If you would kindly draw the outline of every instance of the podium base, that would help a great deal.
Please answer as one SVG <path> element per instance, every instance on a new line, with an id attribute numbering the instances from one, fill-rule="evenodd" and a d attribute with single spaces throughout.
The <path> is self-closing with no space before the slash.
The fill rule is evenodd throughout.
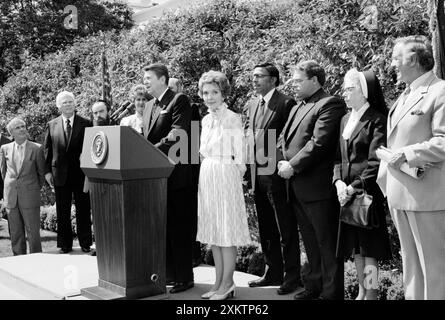
<path id="1" fill-rule="evenodd" d="M 89 299 L 94 300 L 122 300 L 135 299 L 133 298 L 129 298 L 112 291 L 98 286 L 90 287 L 81 289 L 81 295 Z M 153 296 L 138 298 L 145 300 L 165 300 L 170 297 L 166 294 L 161 294 Z"/>

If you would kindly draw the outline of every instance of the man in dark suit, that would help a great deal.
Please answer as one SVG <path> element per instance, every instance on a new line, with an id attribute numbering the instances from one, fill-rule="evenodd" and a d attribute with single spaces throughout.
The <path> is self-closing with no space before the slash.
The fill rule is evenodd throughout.
<path id="1" fill-rule="evenodd" d="M 167 283 L 175 283 L 169 293 L 175 293 L 184 291 L 194 286 L 192 262 L 193 225 L 196 221 L 196 213 L 193 209 L 193 173 L 189 164 L 190 152 L 189 142 L 191 127 L 192 111 L 188 97 L 182 93 L 176 93 L 168 88 L 169 75 L 167 67 L 157 63 L 144 67 L 144 82 L 148 91 L 154 98 L 148 102 L 143 113 L 143 129 L 144 135 L 147 139 L 175 162 L 175 167 L 168 180 L 167 193 L 167 242 L 166 263 Z M 179 139 L 180 145 L 185 146 L 187 150 L 172 148 Z"/>
<path id="2" fill-rule="evenodd" d="M 276 89 L 280 82 L 278 69 L 270 63 L 266 63 L 255 66 L 253 72 L 253 83 L 254 89 L 258 96 L 246 105 L 245 112 L 248 118 L 245 125 L 254 156 L 251 162 L 251 175 L 259 227 L 259 231 L 262 250 L 265 256 L 266 266 L 265 274 L 260 279 L 249 282 L 249 287 L 257 287 L 275 285 L 279 285 L 278 294 L 287 294 L 296 290 L 300 284 L 300 257 L 298 229 L 296 216 L 286 198 L 285 180 L 278 176 L 276 166 L 276 146 L 277 140 L 287 120 L 290 110 L 296 103 L 294 99 L 285 95 Z"/>
<path id="3" fill-rule="evenodd" d="M 45 178 L 50 185 L 54 186 L 56 199 L 57 227 L 58 232 L 57 241 L 57 247 L 61 248 L 60 253 L 67 253 L 71 251 L 73 241 L 71 223 L 71 215 L 72 195 L 74 195 L 76 214 L 77 234 L 81 248 L 83 252 L 89 252 L 92 240 L 89 194 L 83 191 L 85 176 L 80 167 L 80 157 L 82 150 L 85 128 L 91 126 L 91 122 L 88 120 L 75 114 L 75 103 L 74 96 L 71 92 L 63 91 L 57 95 L 56 104 L 62 114 L 48 123 L 44 142 L 45 160 L 47 171 Z"/>
<path id="4" fill-rule="evenodd" d="M 291 201 L 295 211 L 307 254 L 309 265 L 304 291 L 296 295 L 294 299 L 343 299 L 343 262 L 336 258 L 336 237 L 338 224 L 339 206 L 336 197 L 336 191 L 332 184 L 333 168 L 338 141 L 340 121 L 345 112 L 345 105 L 340 99 L 329 95 L 322 88 L 325 82 L 325 71 L 316 61 L 305 61 L 298 64 L 293 79 L 298 97 L 301 101 L 291 111 L 287 122 L 280 137 L 280 145 L 282 160 L 278 162 L 279 176 L 289 180 Z"/>
<path id="5" fill-rule="evenodd" d="M 191 119 L 192 127 L 189 141 L 191 146 L 190 153 L 190 162 L 193 180 L 193 197 L 192 202 L 193 218 L 195 219 L 193 222 L 193 232 L 192 239 L 193 237 L 192 252 L 192 263 L 193 267 L 197 267 L 202 263 L 201 248 L 201 242 L 196 241 L 198 218 L 197 212 L 198 210 L 198 189 L 200 165 L 199 151 L 199 147 L 201 127 L 201 121 L 202 119 L 199 110 L 199 105 L 195 103 L 191 103 L 192 113 Z M 178 78 L 169 78 L 169 82 L 168 85 L 169 89 L 176 93 L 183 93 L 183 82 Z"/>
<path id="6" fill-rule="evenodd" d="M 3 134 L 0 133 L 0 148 L 3 145 L 11 142 L 11 140 Z M 3 193 L 4 183 L 2 178 L 0 174 L 0 199 L 4 198 L 3 197 Z M 1 218 L 1 214 L 0 216 Z"/>

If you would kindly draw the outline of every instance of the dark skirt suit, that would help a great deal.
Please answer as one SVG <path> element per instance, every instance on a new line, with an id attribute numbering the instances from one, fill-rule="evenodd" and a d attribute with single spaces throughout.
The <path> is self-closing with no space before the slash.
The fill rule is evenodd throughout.
<path id="1" fill-rule="evenodd" d="M 366 229 L 349 225 L 342 222 L 339 225 L 337 247 L 337 257 L 348 257 L 354 254 L 360 254 L 365 257 L 373 257 L 380 261 L 392 258 L 386 221 L 386 214 L 383 204 L 385 200 L 376 182 L 377 175 L 380 161 L 375 154 L 378 147 L 386 145 L 386 117 L 371 107 L 364 113 L 350 137 L 347 141 L 342 137 L 343 130 L 349 118 L 350 114 L 346 114 L 342 119 L 341 124 L 339 147 L 341 156 L 336 163 L 334 167 L 334 171 L 333 182 L 339 179 L 350 185 L 356 189 L 362 189 L 362 184 L 360 177 L 365 181 L 365 188 L 367 193 L 373 196 L 373 201 L 376 208 L 375 212 L 378 217 L 379 227 L 371 229 Z"/>

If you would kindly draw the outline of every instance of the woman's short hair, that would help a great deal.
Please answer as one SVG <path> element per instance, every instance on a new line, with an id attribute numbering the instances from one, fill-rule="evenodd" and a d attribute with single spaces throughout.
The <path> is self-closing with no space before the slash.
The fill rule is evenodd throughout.
<path id="1" fill-rule="evenodd" d="M 133 103 L 134 102 L 136 98 L 141 97 L 145 98 L 147 101 L 151 99 L 151 97 L 147 90 L 146 86 L 142 84 L 138 84 L 138 85 L 133 86 L 130 91 L 130 99 Z"/>
<path id="2" fill-rule="evenodd" d="M 12 119 L 11 119 L 8 123 L 6 127 L 7 130 L 10 135 L 12 135 L 12 131 L 14 127 L 15 127 L 17 123 L 21 123 L 26 125 L 25 121 L 22 118 L 16 117 Z"/>
<path id="3" fill-rule="evenodd" d="M 199 95 L 202 99 L 202 95 L 203 85 L 206 84 L 215 84 L 220 90 L 223 97 L 225 98 L 230 95 L 231 88 L 228 80 L 225 74 L 219 71 L 210 70 L 202 75 L 198 83 Z"/>
<path id="4" fill-rule="evenodd" d="M 308 78 L 317 77 L 318 82 L 322 87 L 325 83 L 326 79 L 325 71 L 321 65 L 317 62 L 314 60 L 306 60 L 308 61 L 303 61 L 297 64 L 296 69 L 305 72 Z"/>
<path id="5" fill-rule="evenodd" d="M 412 35 L 414 36 L 409 36 L 396 39 L 395 45 L 402 44 L 406 51 L 414 53 L 416 60 L 421 68 L 425 71 L 429 71 L 433 69 L 434 65 L 434 58 L 431 43 L 426 36 L 418 35 Z"/>
<path id="6" fill-rule="evenodd" d="M 56 105 L 60 110 L 61 104 L 60 106 L 60 102 L 64 97 L 68 97 L 72 98 L 73 101 L 75 101 L 75 97 L 73 93 L 68 91 L 61 91 L 56 97 Z"/>

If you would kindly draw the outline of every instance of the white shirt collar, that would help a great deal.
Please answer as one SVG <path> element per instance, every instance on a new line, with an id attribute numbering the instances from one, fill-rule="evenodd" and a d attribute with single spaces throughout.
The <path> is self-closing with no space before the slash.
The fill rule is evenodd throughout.
<path id="1" fill-rule="evenodd" d="M 73 126 L 74 120 L 74 114 L 69 118 L 66 118 L 66 117 L 62 115 L 63 123 L 65 127 L 66 125 L 66 123 L 68 119 L 70 120 L 70 125 Z"/>
<path id="2" fill-rule="evenodd" d="M 420 76 L 411 83 L 409 87 L 411 92 L 415 90 L 421 86 L 425 81 L 427 78 L 431 76 L 432 72 L 433 71 L 429 71 Z"/>
<path id="3" fill-rule="evenodd" d="M 157 98 L 159 102 L 160 102 L 165 94 L 169 88 L 167 87 L 163 93 Z"/>
<path id="4" fill-rule="evenodd" d="M 25 149 L 27 141 L 28 140 L 26 140 L 19 146 L 23 146 Z M 14 145 L 17 150 L 19 145 L 16 141 L 15 142 L 14 140 Z"/>
<path id="5" fill-rule="evenodd" d="M 342 133 L 342 136 L 344 140 L 349 140 L 359 121 L 363 115 L 370 106 L 369 102 L 367 102 L 357 111 L 354 110 L 356 109 L 353 109 L 345 126 Z"/>
<path id="6" fill-rule="evenodd" d="M 264 96 L 260 98 L 264 99 L 265 103 L 268 104 L 272 96 L 276 89 L 277 88 L 274 88 L 268 92 L 265 96 Z"/>
<path id="7" fill-rule="evenodd" d="M 351 114 L 350 118 L 352 117 L 358 121 L 363 115 L 370 106 L 369 102 L 367 102 L 357 111 L 354 109 L 353 108 Z"/>

